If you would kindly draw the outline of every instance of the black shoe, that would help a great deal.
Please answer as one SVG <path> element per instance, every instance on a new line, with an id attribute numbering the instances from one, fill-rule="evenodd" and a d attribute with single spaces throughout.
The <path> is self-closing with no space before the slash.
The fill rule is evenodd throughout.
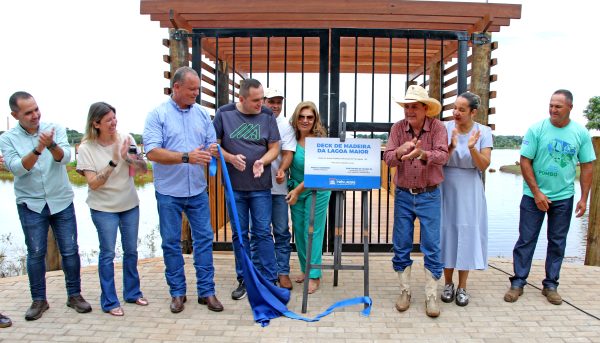
<path id="1" fill-rule="evenodd" d="M 11 319 L 5 316 L 0 313 L 0 328 L 6 328 L 11 326 L 12 324 Z"/>
<path id="2" fill-rule="evenodd" d="M 69 296 L 66 305 L 74 309 L 79 313 L 87 313 L 92 311 L 91 305 L 80 295 L 75 295 L 77 296 Z"/>
<path id="3" fill-rule="evenodd" d="M 233 300 L 240 300 L 246 297 L 247 293 L 246 291 L 246 287 L 244 281 L 239 281 L 238 287 L 231 293 L 231 296 Z"/>
<path id="4" fill-rule="evenodd" d="M 28 310 L 27 310 L 25 315 L 25 319 L 29 321 L 39 319 L 45 311 L 49 309 L 49 305 L 47 301 L 45 300 L 33 300 L 32 304 Z"/>

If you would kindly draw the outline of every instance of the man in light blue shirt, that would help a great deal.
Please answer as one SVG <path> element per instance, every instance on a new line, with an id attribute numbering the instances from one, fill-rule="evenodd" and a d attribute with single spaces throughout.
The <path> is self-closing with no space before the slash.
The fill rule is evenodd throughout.
<path id="1" fill-rule="evenodd" d="M 195 102 L 200 90 L 200 80 L 197 72 L 188 67 L 181 67 L 175 72 L 172 82 L 173 94 L 171 98 L 150 112 L 146 120 L 143 136 L 143 140 L 148 159 L 153 162 L 154 183 L 158 209 L 166 280 L 169 286 L 172 299 L 170 307 L 171 312 L 176 313 L 183 311 L 186 300 L 186 282 L 182 252 L 180 244 L 181 234 L 182 212 L 185 212 L 191 227 L 193 244 L 194 266 L 196 270 L 198 303 L 206 305 L 209 310 L 218 312 L 223 310 L 223 306 L 215 296 L 214 271 L 212 252 L 213 235 L 207 191 L 207 184 L 204 168 L 212 160 L 208 149 L 210 145 L 216 143 L 216 134 L 209 115 L 206 110 Z"/>
<path id="2" fill-rule="evenodd" d="M 65 165 L 70 161 L 71 155 L 65 129 L 57 125 L 40 122 L 41 113 L 35 100 L 28 92 L 16 92 L 8 99 L 12 116 L 20 123 L 0 136 L 0 145 L 7 169 L 14 174 L 14 185 L 17 207 L 27 247 L 27 269 L 30 285 L 31 296 L 33 301 L 25 316 L 26 320 L 38 320 L 49 307 L 46 297 L 45 268 L 48 227 L 52 227 L 62 259 L 62 265 L 65 276 L 68 299 L 66 304 L 80 313 L 91 312 L 91 307 L 80 294 L 80 258 L 78 252 L 76 220 L 73 203 L 73 194 L 67 174 Z"/>

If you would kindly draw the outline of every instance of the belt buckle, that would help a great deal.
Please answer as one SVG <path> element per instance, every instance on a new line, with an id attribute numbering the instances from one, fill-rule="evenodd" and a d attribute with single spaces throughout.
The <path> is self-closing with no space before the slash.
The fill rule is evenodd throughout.
<path id="1" fill-rule="evenodd" d="M 419 193 L 412 190 L 417 189 L 415 188 L 410 188 L 408 189 L 410 194 L 414 195 L 418 195 Z"/>

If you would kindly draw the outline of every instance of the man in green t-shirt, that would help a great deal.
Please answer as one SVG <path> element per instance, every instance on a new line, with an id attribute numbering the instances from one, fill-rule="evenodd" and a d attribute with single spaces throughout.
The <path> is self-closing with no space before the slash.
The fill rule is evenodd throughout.
<path id="1" fill-rule="evenodd" d="M 559 275 L 565 251 L 567 235 L 573 210 L 574 196 L 574 185 L 577 161 L 581 170 L 580 176 L 581 196 L 575 207 L 576 216 L 581 217 L 585 212 L 592 181 L 593 167 L 592 163 L 595 159 L 594 149 L 588 132 L 584 127 L 570 120 L 569 116 L 572 109 L 573 97 L 570 91 L 561 89 L 554 92 L 550 100 L 549 109 L 550 117 L 531 126 L 523 139 L 520 162 L 523 179 L 523 195 L 520 206 L 519 238 L 515 245 L 513 252 L 514 276 L 510 277 L 511 286 L 503 298 L 508 302 L 516 302 L 522 293 L 530 271 L 533 255 L 544 218 L 548 215 L 548 224 L 547 233 L 548 243 L 545 267 L 546 275 L 544 280 L 542 293 L 551 304 L 560 305 L 563 301 L 557 291 Z"/>

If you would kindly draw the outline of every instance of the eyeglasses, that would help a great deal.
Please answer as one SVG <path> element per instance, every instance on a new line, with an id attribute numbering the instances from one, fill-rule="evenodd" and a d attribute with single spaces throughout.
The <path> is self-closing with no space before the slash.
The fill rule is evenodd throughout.
<path id="1" fill-rule="evenodd" d="M 299 117 L 299 121 L 305 121 L 303 120 L 310 121 L 314 121 L 315 117 L 314 115 L 304 115 L 300 114 Z"/>

